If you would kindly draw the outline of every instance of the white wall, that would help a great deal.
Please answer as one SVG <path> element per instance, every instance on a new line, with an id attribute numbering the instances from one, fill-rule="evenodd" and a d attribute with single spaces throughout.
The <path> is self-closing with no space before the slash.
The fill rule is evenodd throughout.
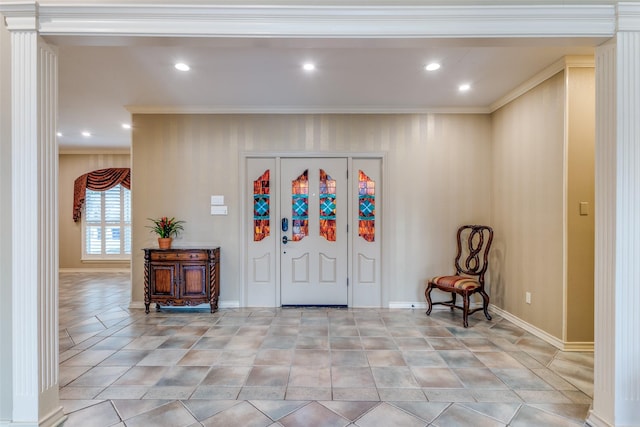
<path id="1" fill-rule="evenodd" d="M 0 344 L 0 397 L 0 420 L 11 420 L 12 396 L 12 367 L 11 344 L 12 340 L 11 329 L 12 292 L 11 269 L 12 260 L 11 255 L 12 233 L 3 232 L 0 241 L 0 296 Z M 10 90 L 10 36 L 4 25 L 0 24 L 0 201 L 0 223 L 6 228 L 11 222 L 11 129 L 10 122 L 11 117 Z M 0 14 L 0 21 L 5 20 Z"/>
<path id="2" fill-rule="evenodd" d="M 389 302 L 416 301 L 424 302 L 425 279 L 432 275 L 451 271 L 455 249 L 455 231 L 462 223 L 487 223 L 490 218 L 490 185 L 491 171 L 490 117 L 486 115 L 417 114 L 413 115 L 133 115 L 132 155 L 133 253 L 132 264 L 133 302 L 141 302 L 143 298 L 143 247 L 158 245 L 146 227 L 148 217 L 167 215 L 186 220 L 185 231 L 175 245 L 206 243 L 221 245 L 221 301 L 238 301 L 240 297 L 240 268 L 241 223 L 239 210 L 241 189 L 239 166 L 240 152 L 388 152 L 385 181 L 386 228 L 383 235 L 384 283 Z M 229 208 L 229 216 L 210 216 L 210 197 L 222 193 Z"/>

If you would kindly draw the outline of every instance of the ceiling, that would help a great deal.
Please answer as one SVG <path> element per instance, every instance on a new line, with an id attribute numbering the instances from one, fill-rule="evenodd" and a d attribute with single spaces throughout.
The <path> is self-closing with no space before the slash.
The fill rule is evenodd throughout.
<path id="1" fill-rule="evenodd" d="M 457 112 L 488 112 L 493 104 L 522 83 L 566 55 L 591 55 L 601 39 L 425 39 L 229 38 L 82 38 L 58 36 L 49 40 L 59 48 L 59 138 L 60 150 L 129 149 L 132 130 L 122 129 L 122 123 L 131 123 L 131 112 L 263 113 L 322 112 L 356 113 L 452 111 Z M 304 61 L 314 61 L 318 69 L 309 74 L 301 70 Z M 439 61 L 442 66 L 438 71 L 428 72 L 423 68 L 429 61 Z M 180 60 L 191 65 L 191 71 L 179 72 L 172 65 Z M 471 83 L 471 90 L 462 94 L 457 87 L 462 83 Z M 82 137 L 81 131 L 91 131 L 92 137 Z"/>

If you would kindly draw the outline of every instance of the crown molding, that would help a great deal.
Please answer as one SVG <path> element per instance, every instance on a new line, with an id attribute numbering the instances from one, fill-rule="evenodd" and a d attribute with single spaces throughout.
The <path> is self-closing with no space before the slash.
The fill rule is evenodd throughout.
<path id="1" fill-rule="evenodd" d="M 512 90 L 504 96 L 497 100 L 489 106 L 488 111 L 492 113 L 534 88 L 564 69 L 570 67 L 582 68 L 587 67 L 595 67 L 595 57 L 588 55 L 570 55 L 562 58 L 544 69 Z"/>
<path id="2" fill-rule="evenodd" d="M 423 108 L 354 106 L 348 107 L 308 107 L 292 106 L 288 107 L 240 106 L 183 106 L 133 105 L 124 107 L 132 114 L 487 114 L 491 112 L 488 108 L 482 107 L 465 108 L 461 107 Z"/>
<path id="3" fill-rule="evenodd" d="M 628 2 L 622 2 L 618 4 L 618 31 L 640 31 L 640 3 L 636 2 L 632 3 Z"/>
<path id="4" fill-rule="evenodd" d="M 67 148 L 59 148 L 58 155 L 130 155 L 131 151 L 130 148 L 102 148 L 98 147 L 92 148 L 78 148 L 71 147 Z"/>
<path id="5" fill-rule="evenodd" d="M 0 3 L 0 12 L 4 15 L 7 28 L 13 31 L 34 31 L 38 29 L 39 8 L 38 3 L 31 1 L 27 2 Z"/>
<path id="6" fill-rule="evenodd" d="M 433 37 L 605 37 L 614 35 L 616 24 L 616 7 L 612 4 L 572 4 L 522 5 L 514 1 L 510 4 L 492 5 L 369 5 L 348 6 L 334 5 L 189 5 L 167 4 L 64 4 L 28 2 L 0 3 L 0 12 L 6 16 L 9 29 L 13 29 L 10 19 L 23 7 L 35 8 L 34 14 L 41 35 L 103 35 L 245 37 L 315 37 L 362 38 L 385 37 L 390 38 Z"/>
<path id="7" fill-rule="evenodd" d="M 508 93 L 490 105 L 489 110 L 492 113 L 501 108 L 512 101 L 521 96 L 561 71 L 565 68 L 565 59 L 562 58 L 544 69 L 512 90 Z"/>

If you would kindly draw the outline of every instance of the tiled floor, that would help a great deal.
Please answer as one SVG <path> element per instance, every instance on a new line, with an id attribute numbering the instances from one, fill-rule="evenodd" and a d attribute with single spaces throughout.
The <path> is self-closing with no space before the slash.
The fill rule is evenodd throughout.
<path id="1" fill-rule="evenodd" d="M 479 312 L 471 318 L 468 330 L 461 327 L 461 312 L 436 311 L 428 318 L 423 310 L 357 309 L 256 309 L 222 310 L 212 315 L 206 310 L 150 312 L 128 309 L 129 274 L 62 273 L 60 277 L 60 396 L 68 419 L 64 427 L 140 426 L 169 427 L 194 426 L 353 426 L 366 427 L 385 426 L 582 426 L 593 396 L 593 355 L 589 353 L 564 353 L 499 317 L 489 323 Z"/>

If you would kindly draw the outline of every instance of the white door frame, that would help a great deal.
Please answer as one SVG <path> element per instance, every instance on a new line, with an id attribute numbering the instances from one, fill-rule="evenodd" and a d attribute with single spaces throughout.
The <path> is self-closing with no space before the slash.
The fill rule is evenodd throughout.
<path id="1" fill-rule="evenodd" d="M 240 242 L 240 258 L 241 262 L 240 275 L 241 282 L 239 300 L 241 307 L 247 307 L 249 298 L 248 291 L 248 239 L 252 231 L 250 225 L 252 219 L 249 214 L 251 210 L 248 201 L 252 195 L 248 193 L 250 186 L 250 180 L 247 174 L 247 161 L 252 158 L 263 159 L 275 159 L 275 166 L 270 178 L 272 183 L 280 183 L 280 158 L 346 158 L 349 174 L 349 183 L 353 182 L 354 177 L 353 164 L 354 159 L 379 159 L 381 163 L 382 184 L 381 193 L 387 195 L 386 170 L 386 153 L 380 152 L 361 153 L 347 152 L 279 152 L 240 152 L 239 157 L 239 169 L 241 188 L 240 207 L 241 217 Z M 282 234 L 279 222 L 282 217 L 279 203 L 272 203 L 270 215 L 271 223 L 271 232 L 275 239 L 276 250 L 275 269 L 274 273 L 276 278 L 280 277 L 280 266 L 281 258 L 280 243 Z M 347 272 L 350 282 L 348 290 L 348 307 L 353 307 L 353 287 L 351 281 L 353 277 L 353 256 L 352 251 L 355 232 L 357 225 L 349 223 Z M 382 244 L 381 249 L 380 307 L 388 307 L 389 295 L 387 275 L 387 254 Z M 389 210 L 386 202 L 387 197 L 382 196 L 382 204 L 375 206 L 381 213 L 382 219 L 376 229 L 376 233 L 382 243 L 386 241 L 385 231 L 387 227 L 387 219 Z M 275 288 L 275 307 L 281 307 L 281 299 L 279 278 Z M 273 194 L 280 189 L 279 185 L 271 187 L 272 197 L 279 198 L 280 194 Z M 353 203 L 348 203 L 348 219 L 353 218 Z M 347 196 L 348 200 L 353 200 L 353 186 L 349 185 Z"/>

